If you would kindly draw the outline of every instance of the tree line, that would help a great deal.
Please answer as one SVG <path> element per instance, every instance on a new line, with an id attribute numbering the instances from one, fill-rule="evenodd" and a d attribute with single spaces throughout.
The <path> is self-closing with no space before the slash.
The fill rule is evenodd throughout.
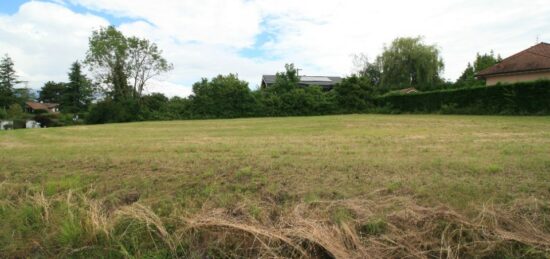
<path id="1" fill-rule="evenodd" d="M 52 126 L 79 123 L 101 123 L 155 120 L 248 117 L 257 116 L 286 116 L 355 113 L 376 110 L 375 99 L 402 89 L 413 87 L 422 91 L 482 86 L 485 82 L 474 77 L 476 73 L 499 62 L 501 58 L 492 52 L 488 54 L 478 54 L 456 82 L 450 82 L 443 79 L 444 62 L 436 45 L 425 44 L 421 37 L 395 39 L 389 46 L 385 46 L 382 53 L 371 61 L 365 54 L 359 54 L 354 57 L 355 72 L 345 78 L 329 92 L 318 86 L 303 87 L 299 83 L 298 69 L 292 64 L 287 64 L 284 71 L 277 73 L 275 83 L 269 87 L 252 90 L 247 83 L 233 74 L 219 76 L 209 79 L 205 78 L 193 85 L 193 94 L 186 98 L 175 97 L 169 98 L 160 93 L 144 94 L 147 84 L 156 77 L 173 69 L 173 65 L 166 60 L 157 45 L 149 40 L 136 37 L 127 37 L 111 25 L 93 32 L 90 38 L 85 60 L 74 62 L 69 69 L 67 82 L 46 82 L 36 97 L 31 91 L 14 87 L 21 83 L 14 69 L 14 63 L 7 54 L 0 62 L 0 118 L 30 117 L 21 111 L 25 101 L 35 99 L 42 102 L 60 104 L 61 114 L 39 115 L 50 118 L 41 121 Z M 90 70 L 91 79 L 84 74 L 83 68 Z"/>

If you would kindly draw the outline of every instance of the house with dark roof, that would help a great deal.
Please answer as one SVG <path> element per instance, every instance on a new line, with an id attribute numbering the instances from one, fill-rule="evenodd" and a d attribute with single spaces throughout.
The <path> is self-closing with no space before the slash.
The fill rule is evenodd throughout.
<path id="1" fill-rule="evenodd" d="M 314 86 L 319 86 L 327 91 L 331 90 L 336 84 L 342 81 L 342 77 L 326 76 L 299 76 L 300 80 L 298 84 L 304 87 L 316 85 Z M 276 75 L 263 75 L 262 77 L 261 88 L 265 88 L 270 86 L 274 84 L 276 79 Z"/>
<path id="2" fill-rule="evenodd" d="M 55 103 L 45 103 L 28 101 L 27 103 L 26 101 L 26 111 L 30 113 L 44 112 L 51 113 L 58 113 L 59 111 L 59 104 Z"/>
<path id="3" fill-rule="evenodd" d="M 541 80 L 550 80 L 550 44 L 546 43 L 540 43 L 505 59 L 493 66 L 479 72 L 476 76 L 478 78 L 485 79 L 487 86 L 495 85 L 499 83 L 514 83 Z"/>

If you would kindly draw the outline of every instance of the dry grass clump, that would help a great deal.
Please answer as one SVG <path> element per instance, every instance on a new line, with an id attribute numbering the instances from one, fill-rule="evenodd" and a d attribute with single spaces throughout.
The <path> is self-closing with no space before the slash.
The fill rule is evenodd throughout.
<path id="1" fill-rule="evenodd" d="M 550 252 L 550 234 L 547 227 L 550 215 L 538 209 L 545 206 L 543 202 L 535 200 L 517 202 L 518 206 L 507 210 L 484 207 L 476 218 L 470 219 L 446 207 L 429 208 L 417 205 L 411 200 L 401 197 L 385 197 L 378 200 L 361 200 L 357 199 L 298 205 L 290 215 L 281 219 L 279 223 L 271 226 L 243 222 L 220 212 L 196 215 L 194 219 L 188 221 L 188 228 L 213 233 L 237 233 L 248 234 L 250 247 L 257 243 L 257 248 L 262 251 L 261 255 L 274 255 L 274 257 L 287 257 L 290 250 L 292 257 L 319 258 L 443 258 L 521 256 L 545 258 Z M 327 213 L 336 208 L 343 208 L 351 213 L 350 220 L 337 223 L 327 219 Z M 382 220 L 378 219 L 380 214 L 396 204 L 401 204 L 400 208 L 390 213 Z M 535 214 L 535 218 L 526 217 L 521 211 L 527 208 Z M 223 238 L 215 242 L 225 242 Z"/>
<path id="2" fill-rule="evenodd" d="M 244 209 L 245 205 L 230 209 L 205 207 L 201 212 L 191 215 L 175 211 L 168 217 L 160 217 L 150 208 L 138 202 L 108 210 L 104 202 L 88 198 L 87 194 L 74 194 L 69 191 L 66 195 L 47 198 L 40 192 L 28 194 L 26 199 L 13 204 L 12 210 L 23 204 L 35 208 L 28 217 L 33 219 L 33 226 L 19 234 L 25 238 L 28 232 L 45 234 L 40 238 L 35 238 L 31 247 L 0 251 L 2 258 L 18 257 L 23 254 L 38 256 L 82 257 L 97 256 L 106 258 L 129 257 L 152 257 L 197 258 L 211 257 L 234 258 L 250 257 L 259 258 L 419 258 L 514 257 L 546 258 L 550 255 L 550 208 L 548 203 L 536 199 L 518 200 L 511 208 L 481 207 L 476 217 L 468 217 L 444 206 L 434 207 L 419 206 L 411 197 L 376 194 L 369 197 L 331 201 L 319 201 L 299 204 L 279 215 L 259 220 Z M 264 211 L 278 208 L 276 204 L 262 204 Z"/>

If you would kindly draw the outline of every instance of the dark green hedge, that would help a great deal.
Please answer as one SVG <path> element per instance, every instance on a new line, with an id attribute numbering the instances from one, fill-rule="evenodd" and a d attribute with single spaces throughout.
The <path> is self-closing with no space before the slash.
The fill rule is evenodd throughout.
<path id="1" fill-rule="evenodd" d="M 415 113 L 438 113 L 461 114 L 512 114 L 539 115 L 550 114 L 550 81 L 537 81 L 533 82 L 512 84 L 501 84 L 494 86 L 456 89 L 418 93 L 406 95 L 392 95 L 379 97 L 375 99 L 377 106 L 381 107 L 385 110 L 394 112 Z"/>

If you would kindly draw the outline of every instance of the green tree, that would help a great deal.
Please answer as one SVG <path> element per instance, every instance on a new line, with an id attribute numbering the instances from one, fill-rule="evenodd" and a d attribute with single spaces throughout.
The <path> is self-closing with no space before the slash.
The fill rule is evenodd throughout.
<path id="1" fill-rule="evenodd" d="M 363 83 L 368 83 L 369 86 L 375 89 L 379 88 L 381 81 L 382 73 L 381 68 L 379 62 L 370 62 L 368 58 L 365 54 L 361 53 L 361 54 L 354 55 L 353 60 L 353 64 L 355 68 L 354 75 L 360 78 Z"/>
<path id="2" fill-rule="evenodd" d="M 7 111 L 3 108 L 0 108 L 0 120 L 7 119 L 8 117 Z"/>
<path id="3" fill-rule="evenodd" d="M 126 37 L 112 26 L 110 26 L 93 32 L 89 40 L 89 48 L 84 63 L 89 66 L 91 71 L 95 74 L 96 78 L 100 84 L 107 87 L 107 93 L 116 101 L 121 101 L 132 96 L 128 82 L 128 78 L 129 72 L 125 62 L 128 57 L 128 49 Z"/>
<path id="4" fill-rule="evenodd" d="M 20 104 L 15 103 L 10 105 L 7 111 L 7 117 L 11 119 L 19 119 L 23 118 L 25 114 Z"/>
<path id="5" fill-rule="evenodd" d="M 14 86 L 20 83 L 20 81 L 18 81 L 18 77 L 14 68 L 14 63 L 12 59 L 6 54 L 0 61 L 0 107 L 4 107 L 4 108 L 8 107 L 12 103 L 16 102 L 14 94 Z"/>
<path id="6" fill-rule="evenodd" d="M 39 94 L 38 100 L 47 103 L 56 103 L 61 104 L 63 100 L 63 96 L 66 90 L 66 84 L 64 83 L 59 83 L 51 81 L 47 81 L 41 89 L 40 93 Z"/>
<path id="7" fill-rule="evenodd" d="M 136 37 L 126 37 L 112 25 L 93 32 L 89 40 L 89 49 L 86 57 L 85 62 L 95 74 L 99 82 L 108 87 L 108 91 L 116 101 L 131 98 L 140 98 L 147 83 L 151 79 L 174 68 L 162 56 L 162 51 L 153 43 L 145 39 L 141 39 Z"/>
<path id="8" fill-rule="evenodd" d="M 162 52 L 155 43 L 153 43 L 146 39 L 142 39 L 135 37 L 128 37 L 127 41 L 129 57 L 128 64 L 129 75 L 133 88 L 133 93 L 137 95 L 134 97 L 141 97 L 148 81 L 153 78 L 165 72 L 167 72 L 173 69 L 173 65 L 169 63 L 166 59 L 162 57 Z"/>
<path id="9" fill-rule="evenodd" d="M 381 86 L 385 90 L 383 91 L 400 89 L 410 87 L 415 87 L 419 89 L 431 89 L 442 82 L 440 75 L 444 68 L 444 64 L 438 49 L 435 45 L 426 45 L 421 37 L 414 38 L 396 38 L 389 47 L 385 47 L 382 55 L 378 57 L 376 62 L 380 65 L 381 71 Z"/>
<path id="10" fill-rule="evenodd" d="M 68 112 L 73 113 L 77 113 L 82 112 L 87 110 L 90 104 L 93 99 L 94 90 L 91 81 L 87 79 L 85 75 L 82 73 L 81 64 L 77 61 L 72 64 L 70 71 L 68 75 L 70 81 L 66 84 L 66 88 L 63 94 L 63 109 Z"/>
<path id="11" fill-rule="evenodd" d="M 254 99 L 248 86 L 247 82 L 238 79 L 236 75 L 231 74 L 227 76 L 219 75 L 211 80 L 203 79 L 193 85 L 193 94 L 190 98 L 192 105 L 192 111 L 195 116 L 204 117 L 225 118 L 247 116 L 253 111 Z"/>
<path id="12" fill-rule="evenodd" d="M 15 103 L 17 103 L 24 107 L 26 102 L 29 101 L 33 101 L 37 99 L 37 97 L 35 91 L 27 87 L 23 87 L 25 88 L 17 88 L 13 90 L 14 95 Z"/>
<path id="13" fill-rule="evenodd" d="M 467 87 L 480 86 L 485 85 L 485 80 L 476 78 L 475 75 L 483 70 L 495 65 L 503 60 L 500 55 L 495 55 L 492 50 L 489 54 L 485 54 L 481 55 L 477 52 L 476 58 L 472 65 L 471 63 L 468 63 L 467 67 L 455 84 L 455 87 L 459 88 L 463 87 Z"/>
<path id="14" fill-rule="evenodd" d="M 144 107 L 150 111 L 152 111 L 156 112 L 161 111 L 164 107 L 169 101 L 169 100 L 164 94 L 160 93 L 151 93 L 153 94 L 146 95 L 142 97 L 142 103 Z"/>
<path id="15" fill-rule="evenodd" d="M 369 99 L 372 97 L 374 89 L 371 82 L 368 76 L 364 76 L 352 75 L 351 77 L 345 78 L 338 84 L 333 88 L 336 94 L 336 98 L 339 106 L 344 112 L 365 112 L 372 104 Z"/>
<path id="16" fill-rule="evenodd" d="M 293 64 L 285 64 L 285 72 L 280 72 L 276 74 L 276 78 L 274 84 L 265 89 L 269 92 L 274 93 L 282 93 L 287 92 L 297 87 L 300 80 L 298 75 L 298 71 Z"/>

